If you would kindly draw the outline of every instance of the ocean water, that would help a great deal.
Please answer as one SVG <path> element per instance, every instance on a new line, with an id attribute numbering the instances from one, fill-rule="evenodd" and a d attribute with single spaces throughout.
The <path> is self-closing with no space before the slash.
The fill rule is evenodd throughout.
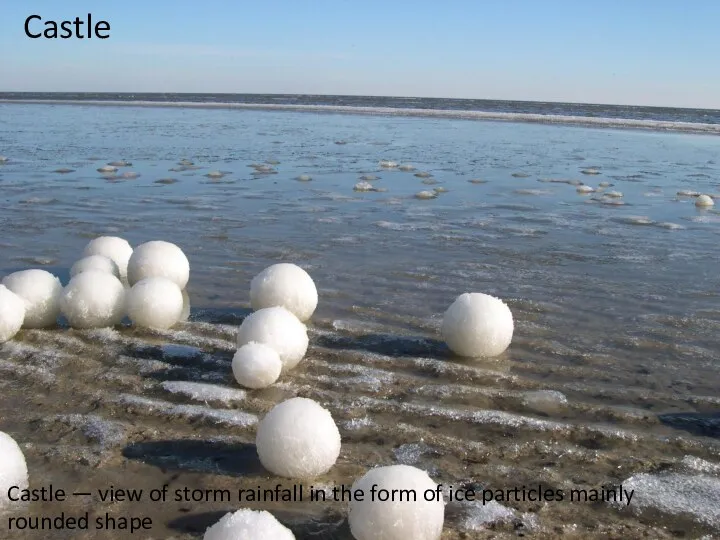
<path id="1" fill-rule="evenodd" d="M 266 108 L 186 106 L 172 100 L 137 96 L 143 103 L 0 103 L 0 153 L 10 159 L 0 166 L 0 275 L 31 267 L 48 269 L 67 282 L 69 269 L 89 239 L 99 235 L 120 235 L 134 244 L 161 238 L 181 245 L 191 261 L 191 320 L 165 333 L 132 329 L 24 331 L 0 348 L 0 427 L 22 443 L 34 481 L 80 491 L 108 487 L 251 488 L 279 483 L 260 467 L 253 446 L 255 423 L 275 404 L 294 395 L 316 399 L 330 409 L 340 428 L 344 446 L 337 464 L 316 486 L 347 485 L 373 466 L 405 462 L 426 469 L 438 483 L 500 489 L 539 485 L 563 490 L 621 485 L 636 492 L 630 504 L 512 501 L 447 505 L 444 539 L 539 537 L 710 538 L 720 533 L 720 283 L 718 268 L 719 208 L 698 209 L 686 191 L 720 195 L 720 138 L 678 122 L 718 127 L 718 111 L 594 111 L 604 127 L 567 122 L 516 122 L 438 115 L 383 114 L 384 107 L 408 107 L 368 100 L 348 104 L 298 99 L 298 105 L 372 107 L 371 114 Z M 305 360 L 269 390 L 245 392 L 234 383 L 230 369 L 236 327 L 249 311 L 249 280 L 267 265 L 283 261 L 306 267 L 318 285 L 321 302 L 310 326 L 311 345 Z M 512 347 L 497 359 L 454 358 L 438 335 L 443 312 L 458 295 L 471 290 L 503 297 L 514 312 L 516 328 Z M 152 516 L 152 538 L 194 538 L 236 504 L 201 502 L 151 505 L 126 502 L 111 505 L 113 514 Z M 302 538 L 350 539 L 342 503 L 264 504 Z M 587 116 L 593 107 L 522 110 L 507 106 L 492 113 Z M 113 176 L 96 172 L 103 164 L 123 158 L 133 163 Z M 86 533 L 57 532 L 52 538 L 113 538 L 93 530 Z M 48 505 L 54 512 L 78 513 L 86 501 Z M 377 175 L 372 193 L 352 189 L 365 175 Z M 414 166 L 412 172 L 380 167 L 381 159 Z M 418 191 L 447 189 L 431 200 L 416 199 Z M 642 120 L 644 129 L 606 129 L 633 126 L 615 119 Z M 180 159 L 193 160 L 195 167 L 179 167 Z M 578 193 L 580 185 L 592 186 L 594 193 Z"/>

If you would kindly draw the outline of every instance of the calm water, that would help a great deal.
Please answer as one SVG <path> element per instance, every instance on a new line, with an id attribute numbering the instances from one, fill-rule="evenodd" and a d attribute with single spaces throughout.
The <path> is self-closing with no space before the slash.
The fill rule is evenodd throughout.
<path id="1" fill-rule="evenodd" d="M 108 485 L 154 488 L 166 483 L 203 488 L 273 486 L 278 482 L 258 465 L 253 446 L 255 421 L 277 402 L 296 395 L 317 399 L 331 410 L 341 429 L 343 449 L 337 466 L 315 485 L 349 484 L 371 466 L 403 462 L 427 469 L 436 481 L 456 486 L 473 483 L 496 489 L 539 484 L 565 489 L 624 484 L 636 490 L 631 506 L 620 510 L 608 504 L 506 502 L 501 505 L 449 504 L 444 539 L 538 537 L 698 537 L 720 533 L 720 280 L 717 269 L 720 211 L 696 209 L 693 197 L 677 196 L 680 190 L 720 194 L 720 138 L 710 135 L 436 118 L 170 107 L 0 104 L 0 153 L 11 159 L 0 167 L 0 274 L 40 266 L 67 280 L 68 270 L 90 238 L 106 234 L 125 237 L 133 244 L 160 238 L 180 244 L 191 260 L 191 321 L 171 331 L 155 334 L 131 329 L 25 331 L 0 349 L 2 428 L 24 443 L 33 482 L 91 489 Z M 321 294 L 307 358 L 272 389 L 244 393 L 234 384 L 230 371 L 236 326 L 249 309 L 249 280 L 265 266 L 279 261 L 296 262 L 311 272 Z M 487 292 L 505 298 L 517 319 L 513 346 L 498 359 L 473 361 L 454 358 L 438 339 L 442 312 L 465 291 Z M 112 512 L 153 516 L 152 538 L 194 538 L 233 505 L 217 503 L 169 503 L 158 507 L 116 502 Z M 303 538 L 350 539 L 341 504 L 305 503 L 287 506 L 276 514 Z M 130 160 L 137 179 L 103 177 L 95 169 L 118 158 Z M 376 192 L 353 191 L 361 175 L 377 175 Z M 415 172 L 381 169 L 383 158 L 415 166 Z M 440 187 L 448 190 L 432 200 L 416 200 L 415 193 Z M 598 193 L 578 194 L 575 183 L 599 188 L 602 181 L 612 184 Z M 249 165 L 269 161 L 273 174 L 258 174 Z M 56 538 L 102 538 L 102 534 L 57 534 Z M 194 161 L 198 169 L 175 170 L 183 157 Z M 56 505 L 57 512 L 80 511 L 78 504 Z M 204 176 L 211 170 L 227 173 L 219 180 Z"/>

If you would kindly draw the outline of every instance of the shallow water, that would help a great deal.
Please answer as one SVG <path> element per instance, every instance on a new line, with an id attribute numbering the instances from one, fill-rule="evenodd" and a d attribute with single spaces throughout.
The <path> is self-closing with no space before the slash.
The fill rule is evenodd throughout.
<path id="1" fill-rule="evenodd" d="M 262 470 L 253 451 L 254 424 L 275 403 L 296 395 L 317 399 L 331 410 L 341 429 L 343 448 L 337 466 L 314 485 L 349 484 L 371 466 L 401 462 L 423 467 L 440 483 L 503 489 L 541 484 L 556 489 L 634 486 L 636 497 L 626 509 L 603 503 L 523 502 L 448 505 L 444 539 L 564 535 L 578 538 L 703 536 L 720 532 L 720 360 L 720 293 L 717 266 L 720 211 L 699 209 L 681 191 L 720 194 L 720 139 L 712 136 L 454 120 L 252 111 L 0 104 L 0 153 L 11 159 L 0 167 L 0 275 L 31 267 L 46 268 L 67 283 L 69 269 L 91 237 L 108 234 L 125 237 L 133 244 L 160 238 L 180 244 L 191 260 L 191 320 L 170 331 L 154 334 L 133 329 L 24 331 L 0 349 L 0 427 L 23 443 L 33 482 L 86 490 L 108 486 L 226 488 L 273 486 L 279 481 Z M 321 301 L 313 321 L 308 357 L 272 389 L 244 392 L 235 385 L 230 371 L 235 329 L 249 309 L 249 280 L 265 266 L 282 260 L 306 267 L 318 285 Z M 492 361 L 453 358 L 438 337 L 442 314 L 458 293 L 482 291 L 505 298 L 517 318 L 512 348 Z M 163 504 L 113 503 L 110 512 L 153 517 L 152 538 L 194 538 L 236 503 L 171 503 Z M 289 505 L 265 504 L 301 538 L 349 539 L 343 503 L 303 503 Z M 123 158 L 138 178 L 108 178 L 95 170 Z M 622 192 L 621 204 L 598 193 L 579 194 L 576 185 L 559 180 Z M 372 175 L 378 192 L 352 191 L 360 176 Z M 379 167 L 382 159 L 415 165 L 412 173 Z M 416 199 L 414 194 L 440 186 L 449 190 L 430 200 Z M 83 501 L 49 508 L 78 513 Z M 103 538 L 102 531 L 54 537 Z M 183 157 L 198 168 L 172 171 Z M 257 174 L 250 164 L 267 164 L 271 173 Z M 417 172 L 429 172 L 438 184 L 427 185 Z M 218 179 L 205 176 L 213 170 L 227 173 Z"/>

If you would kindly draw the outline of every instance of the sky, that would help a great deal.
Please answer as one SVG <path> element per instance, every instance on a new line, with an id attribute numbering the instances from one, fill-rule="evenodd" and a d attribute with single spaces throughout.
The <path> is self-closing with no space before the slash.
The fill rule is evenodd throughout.
<path id="1" fill-rule="evenodd" d="M 663 0 L 385 0 L 320 0 L 204 1 L 128 0 L 113 2 L 70 0 L 0 0 L 0 91 L 287 93 L 470 98 L 720 108 L 720 0 L 667 1 Z M 95 21 L 107 20 L 111 27 L 109 39 L 31 39 L 24 34 L 25 19 L 32 14 L 57 21 L 85 18 L 91 13 Z M 43 28 L 43 22 L 34 21 L 32 28 Z"/>

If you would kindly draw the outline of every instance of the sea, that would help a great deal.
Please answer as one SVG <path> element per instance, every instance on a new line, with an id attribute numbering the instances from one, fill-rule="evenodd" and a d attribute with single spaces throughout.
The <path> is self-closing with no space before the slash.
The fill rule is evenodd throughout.
<path id="1" fill-rule="evenodd" d="M 189 320 L 163 332 L 130 327 L 73 330 L 61 319 L 56 329 L 23 331 L 0 348 L 0 429 L 14 436 L 26 455 L 32 484 L 90 494 L 50 503 L 28 503 L 24 516 L 83 515 L 150 518 L 153 526 L 137 534 L 144 538 L 198 539 L 219 517 L 242 506 L 271 511 L 301 539 L 351 540 L 346 503 L 331 500 L 240 503 L 214 500 L 102 502 L 98 492 L 110 488 L 153 490 L 167 486 L 199 492 L 303 486 L 326 491 L 352 483 L 372 467 L 402 463 L 424 469 L 443 489 L 488 490 L 502 497 L 447 502 L 443 540 L 533 538 L 718 538 L 720 532 L 720 111 L 599 105 L 420 98 L 217 94 L 0 93 L 0 274 L 31 268 L 47 269 L 67 284 L 70 269 L 92 237 L 121 236 L 135 246 L 154 239 L 180 245 L 190 261 Z M 266 267 L 279 262 L 295 263 L 308 271 L 318 287 L 319 305 L 308 327 L 311 344 L 303 361 L 266 390 L 246 390 L 236 383 L 230 369 L 238 326 L 250 312 L 250 279 Z M 263 469 L 254 447 L 256 424 L 274 405 L 295 396 L 315 399 L 330 411 L 343 437 L 340 457 L 329 473 L 306 482 L 277 478 Z M 445 310 L 464 292 L 482 292 L 504 299 L 514 315 L 512 346 L 497 358 L 457 358 L 443 342 L 440 329 Z M 12 538 L 120 538 L 126 531 L 89 530 L 12 531 Z M 598 500 L 538 500 L 528 493 L 538 489 L 596 491 Z M 97 170 L 118 159 L 129 163 L 108 174 Z M 606 500 L 609 492 L 632 493 L 630 500 Z M 699 194 L 709 195 L 716 206 L 696 206 Z"/>

